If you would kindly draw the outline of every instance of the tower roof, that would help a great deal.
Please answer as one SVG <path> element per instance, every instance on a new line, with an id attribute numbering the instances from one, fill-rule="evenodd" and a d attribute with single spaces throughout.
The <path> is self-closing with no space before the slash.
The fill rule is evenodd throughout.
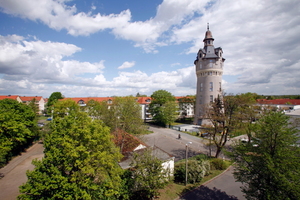
<path id="1" fill-rule="evenodd" d="M 209 29 L 209 24 L 208 22 L 207 29 L 207 30 L 205 34 L 205 38 L 204 38 L 203 42 L 206 40 L 210 39 L 213 40 L 214 40 L 214 39 L 210 30 Z"/>

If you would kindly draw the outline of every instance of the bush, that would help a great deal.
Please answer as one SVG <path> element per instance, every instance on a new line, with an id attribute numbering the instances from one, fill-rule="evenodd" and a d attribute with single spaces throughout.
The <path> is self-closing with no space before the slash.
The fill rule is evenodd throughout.
<path id="1" fill-rule="evenodd" d="M 188 183 L 193 183 L 200 182 L 204 176 L 208 175 L 210 170 L 210 166 L 209 161 L 205 160 L 188 160 Z M 186 172 L 185 167 L 185 162 L 175 163 L 175 171 L 174 176 L 175 182 L 179 182 L 184 183 L 185 181 L 185 176 Z"/>
<path id="2" fill-rule="evenodd" d="M 213 170 L 223 170 L 227 169 L 228 166 L 226 162 L 225 163 L 222 159 L 216 158 L 210 160 L 211 168 Z"/>

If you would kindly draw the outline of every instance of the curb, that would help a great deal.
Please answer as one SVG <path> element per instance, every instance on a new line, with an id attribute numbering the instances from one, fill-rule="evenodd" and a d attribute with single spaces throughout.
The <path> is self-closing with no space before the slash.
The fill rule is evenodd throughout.
<path id="1" fill-rule="evenodd" d="M 196 189 L 202 186 L 203 185 L 205 185 L 209 183 L 217 178 L 221 176 L 229 170 L 232 166 L 231 164 L 229 167 L 220 174 L 207 181 L 191 190 L 183 194 L 175 199 L 173 200 L 180 200 L 180 197 L 185 195 L 189 193 L 194 191 Z"/>

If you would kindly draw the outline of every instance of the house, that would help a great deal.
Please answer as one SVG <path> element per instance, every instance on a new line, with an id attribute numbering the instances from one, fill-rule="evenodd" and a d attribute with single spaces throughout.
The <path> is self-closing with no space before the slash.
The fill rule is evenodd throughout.
<path id="1" fill-rule="evenodd" d="M 179 107 L 179 116 L 183 118 L 187 117 L 188 118 L 194 117 L 195 100 L 195 98 L 193 97 L 188 96 L 185 96 L 181 97 L 175 97 Z"/>
<path id="2" fill-rule="evenodd" d="M 180 116 L 188 117 L 192 117 L 194 116 L 194 112 L 195 98 L 191 97 L 175 97 L 177 104 L 178 102 L 179 108 L 179 112 Z M 74 101 L 81 106 L 85 106 L 89 102 L 87 101 L 93 100 L 99 102 L 103 102 L 103 101 L 107 102 L 108 105 L 111 105 L 113 103 L 114 97 L 72 97 L 68 98 L 61 99 L 63 100 L 67 100 L 69 99 Z M 150 97 L 135 97 L 136 102 L 138 102 L 141 107 L 141 118 L 146 121 L 147 120 L 151 120 L 152 116 L 149 110 L 150 102 L 151 104 L 152 98 Z"/>
<path id="3" fill-rule="evenodd" d="M 151 149 L 151 154 L 163 162 L 162 164 L 163 168 L 169 172 L 169 175 L 173 175 L 174 169 L 174 159 L 176 158 L 161 149 L 155 146 L 151 147 L 148 146 L 142 142 L 136 137 L 120 129 L 116 129 L 112 134 L 114 135 L 114 143 L 119 147 L 120 147 L 121 152 L 124 157 L 123 158 L 119 164 L 122 169 L 127 169 L 131 168 L 131 164 L 133 163 L 133 153 L 141 153 L 147 149 Z"/>
<path id="4" fill-rule="evenodd" d="M 21 103 L 22 101 L 19 96 L 20 95 L 1 95 L 0 98 L 0 100 L 7 99 L 12 99 L 17 101 Z"/>
<path id="5" fill-rule="evenodd" d="M 45 101 L 43 97 L 41 96 L 21 96 L 18 98 L 20 98 L 22 103 L 27 104 L 27 105 L 34 100 L 35 102 L 35 104 L 38 108 L 38 114 L 42 114 L 45 109 Z"/>
<path id="6" fill-rule="evenodd" d="M 272 100 L 264 99 L 257 99 L 256 101 L 258 106 L 265 107 L 275 107 L 280 110 L 287 110 L 300 109 L 300 99 L 276 99 Z"/>
<path id="7" fill-rule="evenodd" d="M 137 97 L 136 101 L 140 104 L 141 108 L 141 113 L 142 111 L 141 115 L 143 120 L 151 120 L 152 118 L 152 116 L 149 110 L 149 106 L 152 100 L 151 97 Z"/>

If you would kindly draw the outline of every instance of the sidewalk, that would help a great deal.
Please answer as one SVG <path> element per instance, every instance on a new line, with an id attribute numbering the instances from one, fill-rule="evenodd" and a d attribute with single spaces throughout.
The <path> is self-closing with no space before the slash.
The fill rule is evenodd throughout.
<path id="1" fill-rule="evenodd" d="M 26 171 L 29 170 L 33 170 L 35 166 L 31 164 L 32 160 L 35 159 L 40 159 L 44 156 L 43 149 L 44 151 L 43 144 L 39 143 L 36 143 L 19 156 L 16 157 L 12 160 L 4 167 L 0 169 L 0 173 L 5 176 L 0 180 L 0 199 L 7 200 L 15 200 L 19 194 L 19 186 L 20 186 L 27 181 Z"/>

